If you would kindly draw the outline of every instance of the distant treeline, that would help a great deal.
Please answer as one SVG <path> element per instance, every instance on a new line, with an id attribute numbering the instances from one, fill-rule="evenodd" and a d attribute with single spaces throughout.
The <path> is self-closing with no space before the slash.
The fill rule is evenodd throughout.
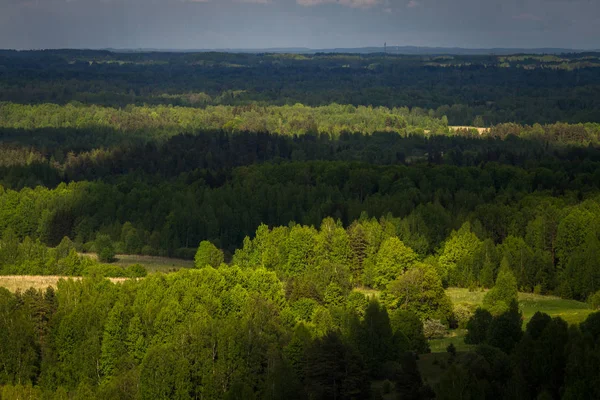
<path id="1" fill-rule="evenodd" d="M 170 104 L 187 106 L 269 104 L 279 105 L 301 103 L 313 106 L 329 104 L 333 102 L 363 105 L 433 109 L 438 117 L 446 115 L 451 125 L 471 125 L 476 121 L 488 125 L 504 122 L 517 122 L 522 124 L 565 122 L 594 122 L 600 120 L 598 54 L 541 57 L 449 56 L 443 57 L 334 54 L 301 55 L 271 54 L 179 53 L 119 53 L 84 51 L 6 52 L 0 53 L 0 101 L 11 101 L 25 104 L 50 102 L 63 104 L 74 101 L 90 104 L 125 107 L 130 104 Z"/>

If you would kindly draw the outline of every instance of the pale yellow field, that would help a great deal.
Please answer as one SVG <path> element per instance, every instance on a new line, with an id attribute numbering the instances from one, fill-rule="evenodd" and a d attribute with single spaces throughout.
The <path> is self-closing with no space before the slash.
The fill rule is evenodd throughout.
<path id="1" fill-rule="evenodd" d="M 5 288 L 12 292 L 15 292 L 19 290 L 24 291 L 30 288 L 39 289 L 45 289 L 48 287 L 56 288 L 57 284 L 60 279 L 69 279 L 78 280 L 82 277 L 52 276 L 0 276 L 0 286 Z M 122 282 L 130 278 L 107 278 L 115 283 Z"/>
<path id="2" fill-rule="evenodd" d="M 490 128 L 486 128 L 469 126 L 449 126 L 450 129 L 454 131 L 466 129 L 467 130 L 476 129 L 480 135 L 489 132 Z"/>

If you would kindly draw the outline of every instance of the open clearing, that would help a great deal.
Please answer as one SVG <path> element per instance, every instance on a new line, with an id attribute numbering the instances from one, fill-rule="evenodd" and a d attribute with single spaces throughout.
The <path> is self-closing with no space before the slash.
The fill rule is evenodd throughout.
<path id="1" fill-rule="evenodd" d="M 116 265 L 122 267 L 127 267 L 135 264 L 139 264 L 146 268 L 149 273 L 156 272 L 174 272 L 182 268 L 193 268 L 194 264 L 193 260 L 189 260 L 164 257 L 150 256 L 123 254 L 119 254 L 115 255 L 116 261 L 110 265 Z M 94 253 L 78 253 L 82 256 L 91 257 L 89 258 L 97 259 L 97 255 Z"/>
<path id="2" fill-rule="evenodd" d="M 56 288 L 58 281 L 62 279 L 69 279 L 78 280 L 83 277 L 55 276 L 29 276 L 11 275 L 9 276 L 0 276 L 0 286 L 5 288 L 12 292 L 15 292 L 19 290 L 24 291 L 30 288 L 39 289 L 45 289 L 48 287 Z M 128 279 L 133 279 L 131 278 L 107 278 L 115 283 L 122 282 Z"/>
<path id="3" fill-rule="evenodd" d="M 552 317 L 560 317 L 570 324 L 577 324 L 583 321 L 593 311 L 587 304 L 573 300 L 567 300 L 552 296 L 537 295 L 530 293 L 519 293 L 519 307 L 523 314 L 523 326 L 524 328 L 536 311 L 544 312 Z M 432 352 L 445 352 L 446 348 L 450 343 L 454 344 L 458 351 L 468 351 L 472 346 L 464 344 L 464 338 L 467 330 L 461 329 L 451 331 L 447 337 L 440 339 L 434 339 L 429 341 Z M 457 288 L 448 288 L 446 292 L 454 304 L 464 303 L 478 305 L 483 304 L 483 298 L 487 291 L 477 290 L 472 292 L 467 289 Z"/>
<path id="4" fill-rule="evenodd" d="M 552 296 L 545 296 L 528 293 L 519 293 L 519 305 L 523 315 L 523 328 L 537 311 L 546 313 L 553 317 L 560 317 L 570 324 L 577 324 L 583 321 L 593 311 L 587 304 L 573 300 L 567 300 Z M 446 338 L 429 340 L 431 353 L 419 355 L 418 366 L 424 380 L 431 385 L 436 385 L 450 363 L 450 355 L 446 350 L 447 346 L 452 343 L 456 348 L 458 352 L 455 362 L 460 363 L 463 355 L 475 346 L 464 344 L 464 338 L 467 333 L 466 329 L 457 329 L 449 332 Z M 455 304 L 462 303 L 481 305 L 486 292 L 480 290 L 471 292 L 467 289 L 450 288 L 445 291 Z"/>
<path id="5" fill-rule="evenodd" d="M 520 309 L 523 313 L 524 325 L 531 319 L 535 312 L 540 311 L 548 314 L 553 317 L 560 317 L 570 324 L 576 324 L 582 322 L 593 310 L 585 303 L 573 300 L 568 300 L 553 296 L 538 295 L 530 293 L 519 293 L 519 303 Z M 448 288 L 446 292 L 454 304 L 465 303 L 481 305 L 486 292 L 480 290 L 471 292 L 467 289 L 455 288 Z"/>
<path id="6" fill-rule="evenodd" d="M 190 268 L 194 267 L 193 261 L 173 258 L 120 254 L 116 256 L 116 261 L 110 265 L 126 267 L 136 264 L 142 265 L 149 273 L 160 272 L 168 273 L 177 271 L 182 268 Z M 41 276 L 12 275 L 8 276 L 0 276 L 0 287 L 4 287 L 13 292 L 20 290 L 26 290 L 32 287 L 38 289 L 45 289 L 49 286 L 56 287 L 57 282 L 61 279 L 81 279 L 81 277 L 59 276 Z M 80 255 L 92 258 L 97 259 L 96 253 L 80 253 Z M 121 282 L 130 278 L 108 278 L 113 282 Z"/>

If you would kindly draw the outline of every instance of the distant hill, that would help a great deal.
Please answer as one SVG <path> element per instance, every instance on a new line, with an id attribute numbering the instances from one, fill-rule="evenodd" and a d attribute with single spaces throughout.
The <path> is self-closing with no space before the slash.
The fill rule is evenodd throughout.
<path id="1" fill-rule="evenodd" d="M 237 48 L 211 49 L 190 49 L 186 50 L 168 49 L 106 49 L 115 52 L 136 52 L 157 51 L 180 52 L 218 52 L 241 53 L 290 53 L 303 54 L 326 53 L 350 53 L 359 54 L 382 53 L 386 50 L 388 54 L 417 55 L 500 55 L 523 54 L 558 54 L 569 53 L 600 52 L 600 49 L 594 50 L 590 50 L 563 48 L 471 48 L 449 47 L 428 47 L 406 46 L 387 46 L 387 50 L 382 47 L 335 48 L 323 49 L 314 49 L 301 47 L 279 48 L 268 48 L 246 49 Z"/>

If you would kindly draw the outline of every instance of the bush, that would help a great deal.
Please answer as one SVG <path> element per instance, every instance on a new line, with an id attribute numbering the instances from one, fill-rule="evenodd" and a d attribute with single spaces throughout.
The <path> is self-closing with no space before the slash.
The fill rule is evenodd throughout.
<path id="1" fill-rule="evenodd" d="M 199 245 L 195 253 L 194 258 L 194 263 L 197 268 L 203 268 L 209 265 L 215 268 L 219 267 L 224 261 L 224 256 L 222 250 L 218 249 L 215 245 L 208 241 L 202 241 Z"/>
<path id="2" fill-rule="evenodd" d="M 446 336 L 447 332 L 447 327 L 443 324 L 442 324 L 440 320 L 434 320 L 428 319 L 423 324 L 423 328 L 424 334 L 427 339 L 431 339 L 442 338 Z"/>
<path id="3" fill-rule="evenodd" d="M 136 278 L 139 277 L 143 277 L 147 276 L 147 271 L 142 265 L 138 264 L 135 264 L 128 267 L 125 272 L 128 277 Z"/>
<path id="4" fill-rule="evenodd" d="M 495 286 L 484 296 L 483 303 L 484 307 L 490 311 L 494 315 L 499 315 L 507 311 L 511 302 L 518 301 L 517 281 L 514 275 L 508 266 L 508 262 L 505 257 L 502 262 L 502 265 L 497 277 Z"/>
<path id="5" fill-rule="evenodd" d="M 104 262 L 110 263 L 115 261 L 115 256 L 116 254 L 114 246 L 111 240 L 109 235 L 99 234 L 96 239 L 95 243 L 95 247 L 98 257 L 99 261 Z"/>
<path id="6" fill-rule="evenodd" d="M 85 268 L 82 274 L 83 276 L 100 277 L 126 277 L 125 270 L 121 267 L 115 265 L 103 264 L 94 264 Z"/>
<path id="7" fill-rule="evenodd" d="M 588 301 L 589 304 L 591 308 L 592 308 L 595 310 L 599 310 L 600 308 L 600 290 L 595 293 L 589 296 Z"/>
<path id="8" fill-rule="evenodd" d="M 454 306 L 453 312 L 455 320 L 456 320 L 458 327 L 462 329 L 466 328 L 468 322 L 474 314 L 477 307 L 475 305 L 467 303 L 459 303 Z"/>
<path id="9" fill-rule="evenodd" d="M 158 251 L 154 248 L 148 245 L 144 245 L 141 251 L 142 256 L 143 255 L 152 256 L 156 256 L 158 255 Z"/>

